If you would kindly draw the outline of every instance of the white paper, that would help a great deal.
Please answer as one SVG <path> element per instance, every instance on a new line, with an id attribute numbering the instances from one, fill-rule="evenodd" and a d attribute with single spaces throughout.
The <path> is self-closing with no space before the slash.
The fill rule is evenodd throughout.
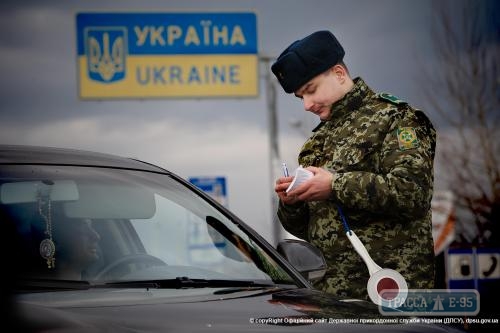
<path id="1" fill-rule="evenodd" d="M 292 190 L 294 189 L 306 181 L 313 177 L 313 173 L 310 171 L 305 169 L 301 166 L 299 166 L 295 171 L 294 178 L 292 182 L 286 190 L 287 193 Z"/>

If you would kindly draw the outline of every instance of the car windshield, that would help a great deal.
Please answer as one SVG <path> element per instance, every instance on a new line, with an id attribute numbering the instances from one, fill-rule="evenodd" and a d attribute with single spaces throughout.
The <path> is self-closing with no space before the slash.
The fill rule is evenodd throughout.
<path id="1" fill-rule="evenodd" d="M 21 264 L 21 278 L 36 279 L 119 282 L 182 279 L 267 281 L 277 283 L 294 283 L 292 279 L 258 243 L 225 215 L 223 211 L 171 176 L 158 173 L 110 168 L 66 166 L 17 165 L 13 166 L 3 166 L 0 175 L 0 216 L 2 224 L 15 232 L 12 238 L 16 248 L 12 249 Z"/>

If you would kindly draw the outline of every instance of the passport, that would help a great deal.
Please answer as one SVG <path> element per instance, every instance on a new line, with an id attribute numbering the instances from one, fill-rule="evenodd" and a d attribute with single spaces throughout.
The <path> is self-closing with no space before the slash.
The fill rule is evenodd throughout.
<path id="1" fill-rule="evenodd" d="M 286 190 L 286 193 L 294 189 L 311 178 L 313 177 L 313 173 L 310 171 L 305 169 L 301 166 L 300 166 L 295 170 L 294 175 L 294 177 L 292 182 Z"/>

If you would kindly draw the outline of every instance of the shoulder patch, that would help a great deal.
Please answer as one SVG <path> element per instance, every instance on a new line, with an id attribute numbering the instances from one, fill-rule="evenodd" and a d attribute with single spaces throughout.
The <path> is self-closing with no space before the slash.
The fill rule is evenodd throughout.
<path id="1" fill-rule="evenodd" d="M 386 93 L 380 93 L 376 95 L 378 96 L 377 97 L 381 99 L 397 105 L 403 104 L 407 104 L 408 103 L 404 101 L 393 95 Z"/>
<path id="2" fill-rule="evenodd" d="M 408 149 L 417 148 L 419 147 L 419 141 L 416 134 L 415 129 L 412 127 L 399 127 L 396 132 L 400 151 L 403 151 Z"/>

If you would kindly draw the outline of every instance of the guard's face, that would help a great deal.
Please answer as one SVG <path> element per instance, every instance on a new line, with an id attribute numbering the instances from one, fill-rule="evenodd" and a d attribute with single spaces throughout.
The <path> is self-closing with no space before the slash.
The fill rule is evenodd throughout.
<path id="1" fill-rule="evenodd" d="M 343 97 L 346 92 L 343 83 L 344 81 L 336 74 L 334 67 L 315 77 L 299 89 L 295 94 L 299 98 L 303 100 L 305 110 L 314 113 L 322 120 L 328 120 L 330 117 L 332 105 Z"/>

